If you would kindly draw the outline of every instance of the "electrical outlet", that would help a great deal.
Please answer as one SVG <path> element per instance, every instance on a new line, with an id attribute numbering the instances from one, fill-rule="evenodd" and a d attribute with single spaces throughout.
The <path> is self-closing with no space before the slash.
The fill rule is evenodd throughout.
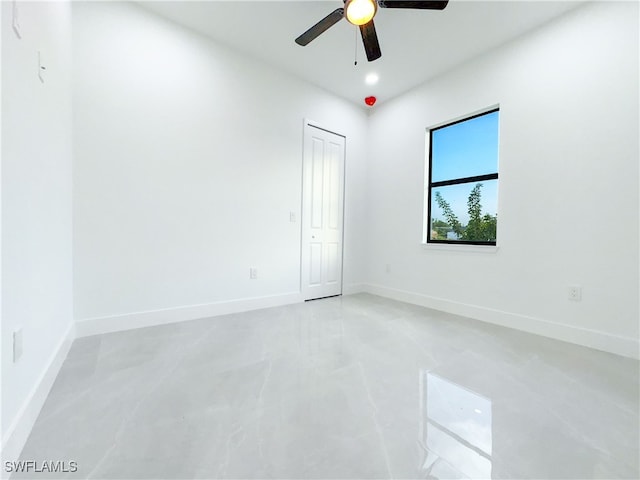
<path id="1" fill-rule="evenodd" d="M 582 297 L 582 287 L 578 285 L 572 285 L 568 286 L 568 299 L 574 301 L 580 301 Z"/>
<path id="2" fill-rule="evenodd" d="M 385 266 L 385 271 L 387 274 L 391 272 L 391 265 L 387 263 Z"/>
<path id="3" fill-rule="evenodd" d="M 13 362 L 15 363 L 21 358 L 23 351 L 23 331 L 21 327 L 13 332 Z"/>
<path id="4" fill-rule="evenodd" d="M 251 267 L 250 270 L 250 279 L 257 279 L 258 277 L 258 271 L 256 267 Z"/>
<path id="5" fill-rule="evenodd" d="M 290 214 L 290 221 L 291 223 L 295 223 L 297 221 L 296 217 L 296 213 L 293 211 L 291 211 Z"/>

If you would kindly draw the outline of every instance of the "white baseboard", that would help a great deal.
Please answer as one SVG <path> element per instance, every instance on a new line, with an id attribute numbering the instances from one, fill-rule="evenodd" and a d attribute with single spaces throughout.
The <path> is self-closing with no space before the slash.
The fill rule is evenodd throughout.
<path id="1" fill-rule="evenodd" d="M 365 291 L 365 285 L 363 284 L 350 284 L 346 285 L 343 285 L 342 292 L 343 295 L 349 295 L 366 292 Z"/>
<path id="2" fill-rule="evenodd" d="M 599 331 L 562 324 L 528 316 L 466 304 L 416 293 L 375 285 L 367 284 L 362 286 L 364 292 L 434 309 L 486 322 L 588 347 L 631 358 L 640 359 L 640 342 L 636 339 L 618 336 Z"/>
<path id="3" fill-rule="evenodd" d="M 223 315 L 279 306 L 302 302 L 304 297 L 298 292 L 285 294 L 242 299 L 164 309 L 85 319 L 81 319 L 76 322 L 76 337 L 82 337 L 152 326 Z"/>
<path id="4" fill-rule="evenodd" d="M 75 327 L 72 322 L 50 358 L 47 365 L 34 385 L 31 391 L 14 419 L 2 441 L 2 478 L 8 478 L 4 468 L 4 462 L 17 460 L 27 440 L 65 359 L 75 338 Z"/>

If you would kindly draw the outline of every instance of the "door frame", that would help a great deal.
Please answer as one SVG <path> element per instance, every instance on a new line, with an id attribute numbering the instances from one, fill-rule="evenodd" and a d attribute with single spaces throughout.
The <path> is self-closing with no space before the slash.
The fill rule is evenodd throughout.
<path id="1" fill-rule="evenodd" d="M 300 223 L 300 250 L 299 289 L 301 297 L 303 289 L 302 281 L 304 241 L 304 222 L 305 224 L 304 211 L 305 189 L 304 187 L 306 139 L 306 131 L 307 127 L 315 128 L 344 138 L 344 146 L 342 172 L 343 183 L 342 188 L 342 211 L 341 234 L 341 251 L 340 274 L 340 293 L 335 296 L 343 295 L 344 285 L 344 235 L 346 196 L 346 179 L 347 147 L 347 136 L 339 132 L 335 129 L 328 127 L 320 123 L 305 117 L 303 120 L 302 137 L 301 174 Z M 301 298 L 304 301 L 315 300 L 313 299 Z"/>

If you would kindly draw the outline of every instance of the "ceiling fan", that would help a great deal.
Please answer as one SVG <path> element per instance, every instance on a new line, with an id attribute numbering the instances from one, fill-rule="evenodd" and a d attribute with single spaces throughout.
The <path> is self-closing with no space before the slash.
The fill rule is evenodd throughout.
<path id="1" fill-rule="evenodd" d="M 426 0 L 420 1 L 388 0 L 355 0 L 344 0 L 344 6 L 335 10 L 306 31 L 295 40 L 298 45 L 305 46 L 338 22 L 343 18 L 347 19 L 350 23 L 359 27 L 368 61 L 374 61 L 381 57 L 381 52 L 373 19 L 377 12 L 378 7 L 383 8 L 442 10 L 447 6 L 448 0 Z"/>

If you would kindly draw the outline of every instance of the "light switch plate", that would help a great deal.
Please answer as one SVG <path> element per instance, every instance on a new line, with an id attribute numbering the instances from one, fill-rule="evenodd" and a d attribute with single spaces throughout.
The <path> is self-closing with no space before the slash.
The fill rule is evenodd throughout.
<path id="1" fill-rule="evenodd" d="M 44 64 L 44 57 L 41 51 L 38 51 L 38 76 L 42 84 L 43 83 L 45 82 L 45 76 L 46 68 Z"/>
<path id="2" fill-rule="evenodd" d="M 13 332 L 13 362 L 15 363 L 21 358 L 23 351 L 23 331 L 21 327 Z"/>
<path id="3" fill-rule="evenodd" d="M 19 24 L 18 13 L 18 8 L 16 0 L 13 1 L 12 10 L 12 27 L 18 39 L 22 38 L 21 32 L 21 28 Z"/>

